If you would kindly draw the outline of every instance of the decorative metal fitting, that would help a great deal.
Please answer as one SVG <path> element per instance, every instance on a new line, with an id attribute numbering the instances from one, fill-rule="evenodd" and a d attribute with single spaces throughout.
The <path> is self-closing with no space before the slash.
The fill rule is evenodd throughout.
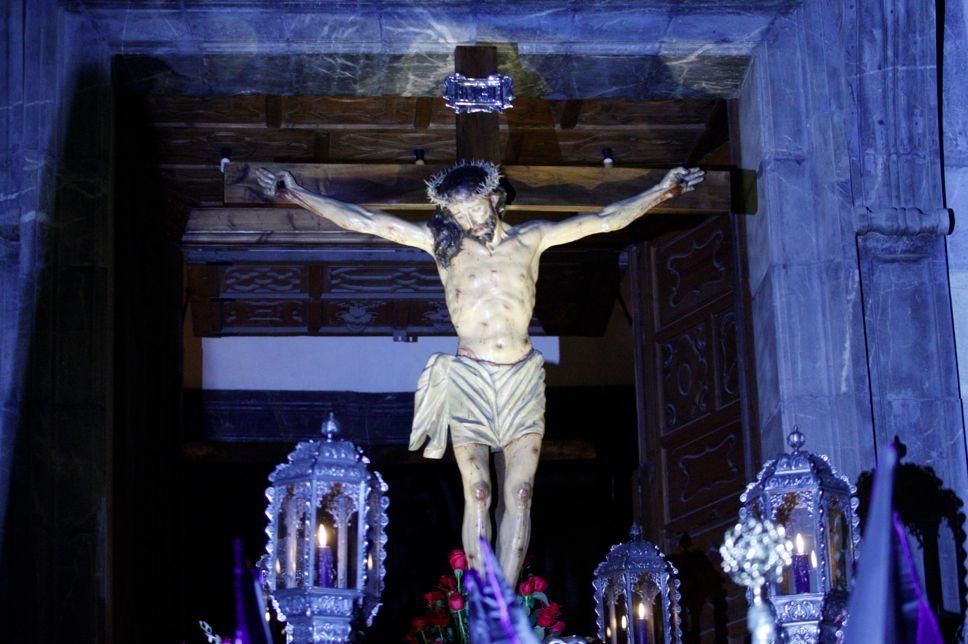
<path id="1" fill-rule="evenodd" d="M 769 605 L 763 599 L 762 589 L 764 585 L 777 583 L 782 577 L 783 570 L 791 564 L 793 545 L 785 536 L 784 526 L 751 516 L 747 516 L 726 533 L 723 544 L 720 548 L 723 569 L 736 583 L 746 587 L 752 600 L 747 615 L 747 624 L 753 644 L 769 644 L 776 640 L 776 621 Z"/>
<path id="2" fill-rule="evenodd" d="M 468 78 L 461 74 L 455 74 L 446 78 L 444 84 L 444 96 L 447 106 L 453 109 L 458 113 L 475 113 L 479 112 L 496 113 L 502 113 L 506 109 L 513 107 L 512 78 L 508 76 L 498 75 L 490 75 L 485 78 Z"/>
<path id="3" fill-rule="evenodd" d="M 768 520 L 762 520 L 749 516 L 726 533 L 724 542 L 720 549 L 723 570 L 729 574 L 733 581 L 756 591 L 767 583 L 774 583 L 782 577 L 783 570 L 791 564 L 793 545 L 785 536 L 785 531 L 782 525 L 778 526 Z"/>

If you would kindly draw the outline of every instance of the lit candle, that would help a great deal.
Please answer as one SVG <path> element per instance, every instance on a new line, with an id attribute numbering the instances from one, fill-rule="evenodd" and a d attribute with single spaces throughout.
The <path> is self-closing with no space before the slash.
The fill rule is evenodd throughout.
<path id="1" fill-rule="evenodd" d="M 810 557 L 805 554 L 804 540 L 801 534 L 797 533 L 795 540 L 797 554 L 793 556 L 792 567 L 793 572 L 795 593 L 800 594 L 810 592 Z"/>
<path id="2" fill-rule="evenodd" d="M 332 572 L 333 556 L 331 548 L 327 544 L 327 537 L 324 524 L 320 524 L 318 529 L 317 536 L 318 547 L 317 552 L 317 587 L 328 588 L 332 587 Z"/>
<path id="3" fill-rule="evenodd" d="M 650 644 L 646 606 L 644 601 L 638 604 L 637 611 L 637 615 L 635 621 L 635 644 Z"/>

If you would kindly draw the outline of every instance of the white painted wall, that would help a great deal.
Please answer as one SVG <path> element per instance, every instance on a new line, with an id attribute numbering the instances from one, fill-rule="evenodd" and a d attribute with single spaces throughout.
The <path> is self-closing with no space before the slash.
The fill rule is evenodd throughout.
<path id="1" fill-rule="evenodd" d="M 390 337 L 299 337 L 231 337 L 202 339 L 202 388 L 222 390 L 264 390 L 398 392 L 414 391 L 418 377 L 430 354 L 435 352 L 456 353 L 457 337 L 422 337 L 415 343 L 394 342 Z M 556 365 L 559 361 L 559 339 L 555 337 L 534 337 L 534 347 L 543 353 L 547 364 Z"/>

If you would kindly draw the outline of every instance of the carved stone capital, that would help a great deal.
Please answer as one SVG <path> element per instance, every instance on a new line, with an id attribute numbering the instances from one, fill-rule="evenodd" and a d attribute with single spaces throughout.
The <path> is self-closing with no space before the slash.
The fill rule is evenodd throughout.
<path id="1" fill-rule="evenodd" d="M 923 234 L 947 235 L 954 230 L 954 214 L 952 210 L 944 208 L 936 208 L 924 209 L 912 207 L 889 207 L 873 208 L 863 206 L 855 208 L 855 230 L 858 235 L 873 233 L 894 236 L 911 236 Z"/>

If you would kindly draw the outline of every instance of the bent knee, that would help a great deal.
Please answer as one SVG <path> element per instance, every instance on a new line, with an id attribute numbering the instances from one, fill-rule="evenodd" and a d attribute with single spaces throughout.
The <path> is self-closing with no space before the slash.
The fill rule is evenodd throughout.
<path id="1" fill-rule="evenodd" d="M 509 504 L 513 504 L 521 508 L 526 508 L 530 506 L 533 493 L 532 484 L 528 482 L 524 482 L 512 487 L 510 491 L 512 498 L 506 500 Z"/>
<path id="2" fill-rule="evenodd" d="M 485 505 L 489 504 L 491 491 L 488 483 L 481 481 L 471 485 L 470 490 L 470 496 L 469 500 L 481 505 Z"/>

